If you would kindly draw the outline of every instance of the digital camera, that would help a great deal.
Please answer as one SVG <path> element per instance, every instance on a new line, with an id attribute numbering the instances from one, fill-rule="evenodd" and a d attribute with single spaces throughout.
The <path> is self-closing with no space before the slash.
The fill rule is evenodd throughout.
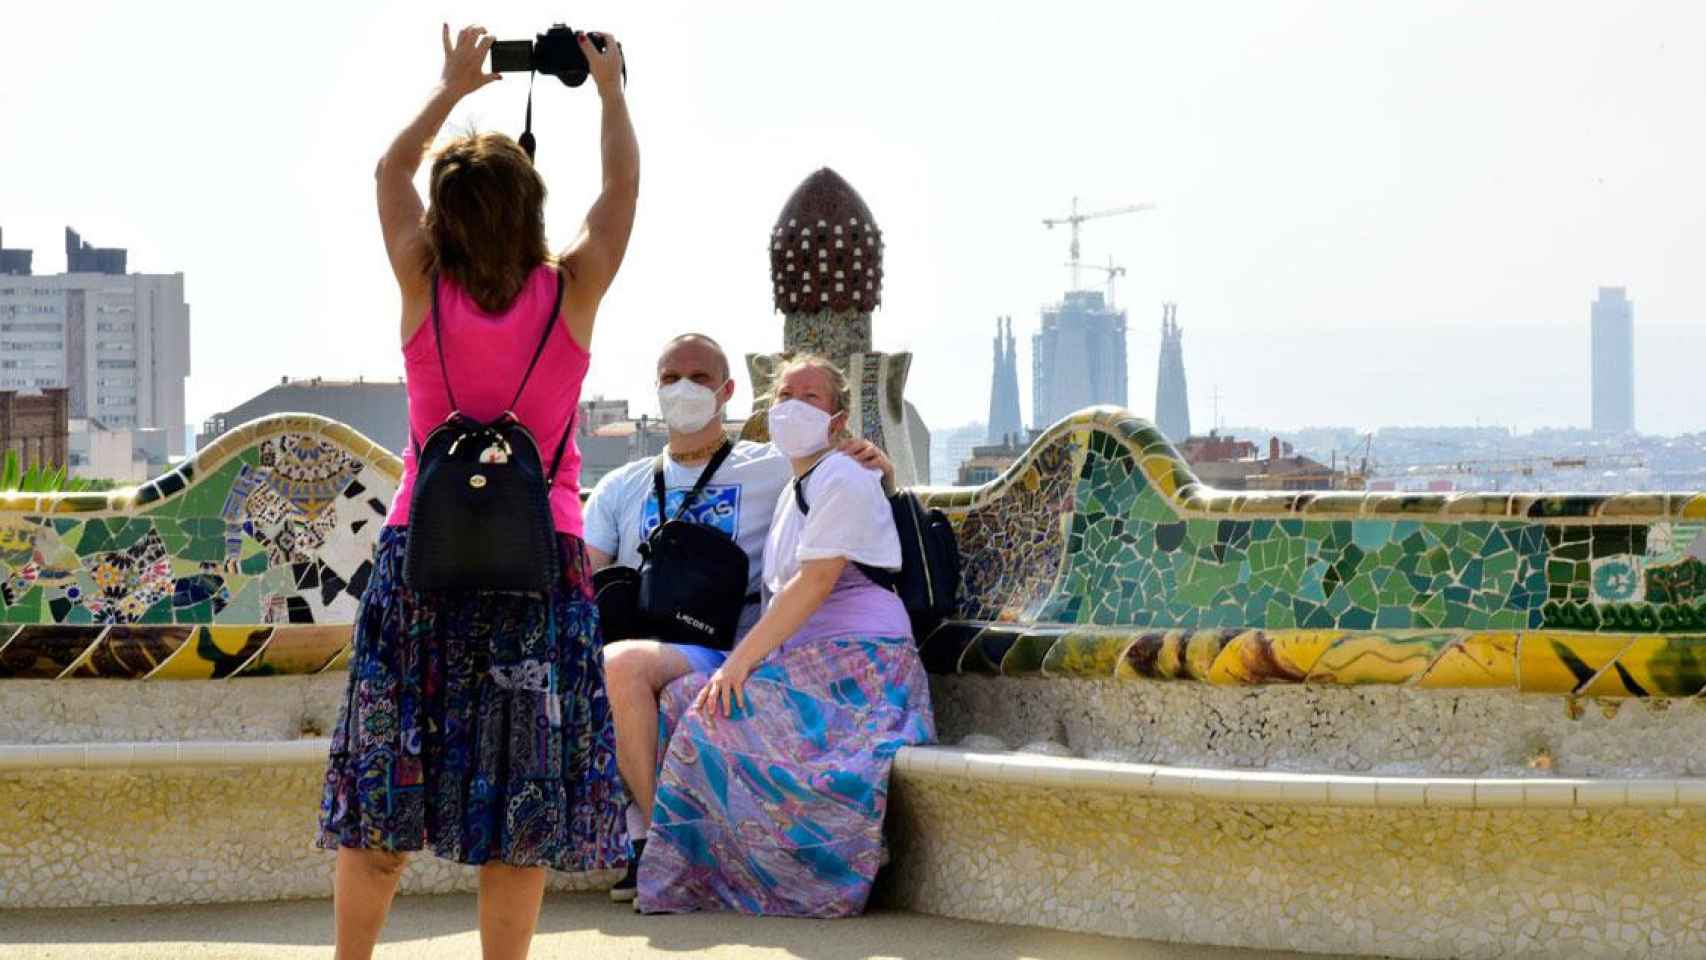
<path id="1" fill-rule="evenodd" d="M 558 22 L 532 40 L 496 41 L 491 48 L 491 69 L 498 73 L 514 73 L 534 71 L 558 77 L 566 86 L 577 87 L 585 82 L 589 74 L 588 62 L 576 39 L 575 31 Z M 604 52 L 607 40 L 604 34 L 589 31 L 587 36 L 598 51 Z"/>

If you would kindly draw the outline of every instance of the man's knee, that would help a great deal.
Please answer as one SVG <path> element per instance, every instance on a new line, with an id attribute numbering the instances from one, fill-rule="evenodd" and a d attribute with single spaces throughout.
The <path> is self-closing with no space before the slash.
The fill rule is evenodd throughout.
<path id="1" fill-rule="evenodd" d="M 678 674 L 674 662 L 679 656 L 660 644 L 650 641 L 620 641 L 606 647 L 604 651 L 605 682 L 608 689 L 620 695 L 653 695 Z"/>

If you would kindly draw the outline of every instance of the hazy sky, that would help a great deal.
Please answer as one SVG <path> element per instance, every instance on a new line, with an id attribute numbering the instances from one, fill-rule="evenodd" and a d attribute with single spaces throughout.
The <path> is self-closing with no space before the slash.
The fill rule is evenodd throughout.
<path id="1" fill-rule="evenodd" d="M 1588 307 L 1598 284 L 1627 285 L 1636 306 L 1637 426 L 1652 433 L 1706 429 L 1699 385 L 1706 343 L 1706 5 L 1694 3 L 867 3 L 573 3 L 574 26 L 614 30 L 630 52 L 630 102 L 643 150 L 642 204 L 628 260 L 600 315 L 588 392 L 636 398 L 646 409 L 655 348 L 672 333 L 702 329 L 740 353 L 778 349 L 782 324 L 768 302 L 766 234 L 789 191 L 816 166 L 833 165 L 861 191 L 885 232 L 887 281 L 876 346 L 916 353 L 908 394 L 938 427 L 985 417 L 994 317 L 1015 316 L 1025 414 L 1030 418 L 1029 335 L 1065 283 L 1066 234 L 1040 226 L 1079 195 L 1088 209 L 1148 201 L 1158 210 L 1085 227 L 1086 259 L 1126 265 L 1117 300 L 1131 309 L 1131 407 L 1152 413 L 1161 300 L 1178 301 L 1195 426 L 1207 427 L 1216 390 L 1224 421 L 1275 426 L 1502 422 L 1526 428 L 1588 421 Z M 193 318 L 192 420 L 235 404 L 283 376 L 397 376 L 396 299 L 373 214 L 372 165 L 438 77 L 440 20 L 478 21 L 508 39 L 543 30 L 539 3 L 239 4 L 77 3 L 0 5 L 0 224 L 7 245 L 35 247 L 38 273 L 63 270 L 61 229 L 69 223 L 98 245 L 129 247 L 132 270 L 185 273 Z M 554 245 L 569 241 L 596 187 L 596 97 L 542 82 L 534 106 Z M 518 76 L 473 95 L 451 122 L 518 133 L 526 90 Z"/>

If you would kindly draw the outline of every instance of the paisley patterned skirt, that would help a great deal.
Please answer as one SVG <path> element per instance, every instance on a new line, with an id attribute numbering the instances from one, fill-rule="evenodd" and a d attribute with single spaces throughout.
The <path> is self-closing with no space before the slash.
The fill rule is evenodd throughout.
<path id="1" fill-rule="evenodd" d="M 490 862 L 578 871 L 622 866 L 631 854 L 622 814 L 627 800 L 615 763 L 613 729 L 603 685 L 599 631 L 584 546 L 577 537 L 561 536 L 565 581 L 547 597 L 500 593 L 414 595 L 402 581 L 408 531 L 390 526 L 381 533 L 374 568 L 357 616 L 346 697 L 332 738 L 320 812 L 318 846 L 366 848 L 397 852 L 427 848 L 443 858 L 474 865 Z"/>
<path id="2" fill-rule="evenodd" d="M 926 675 L 910 638 L 850 637 L 779 650 L 750 675 L 744 689 L 747 709 L 708 724 L 689 704 L 708 678 L 694 673 L 667 687 L 660 708 L 660 772 L 649 838 L 639 869 L 638 904 L 646 912 L 729 910 L 752 914 L 815 917 L 844 917 L 863 911 L 880 861 L 889 772 L 899 747 L 930 742 L 935 734 Z"/>

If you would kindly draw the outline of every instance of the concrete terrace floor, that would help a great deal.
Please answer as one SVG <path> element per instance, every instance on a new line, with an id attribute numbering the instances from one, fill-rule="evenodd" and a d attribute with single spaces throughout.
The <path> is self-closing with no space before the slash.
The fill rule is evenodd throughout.
<path id="1" fill-rule="evenodd" d="M 814 921 L 749 918 L 724 914 L 645 918 L 609 902 L 602 893 L 548 896 L 531 956 L 538 958 L 800 958 L 814 960 L 966 958 L 1024 960 L 1048 958 L 1150 960 L 1322 960 L 1320 955 L 1165 944 L 969 922 L 908 913 L 878 912 L 852 920 Z M 0 911 L 0 958 L 7 960 L 176 960 L 329 958 L 330 903 L 322 900 L 275 903 Z M 383 960 L 433 960 L 479 956 L 472 895 L 399 897 L 377 956 Z"/>

